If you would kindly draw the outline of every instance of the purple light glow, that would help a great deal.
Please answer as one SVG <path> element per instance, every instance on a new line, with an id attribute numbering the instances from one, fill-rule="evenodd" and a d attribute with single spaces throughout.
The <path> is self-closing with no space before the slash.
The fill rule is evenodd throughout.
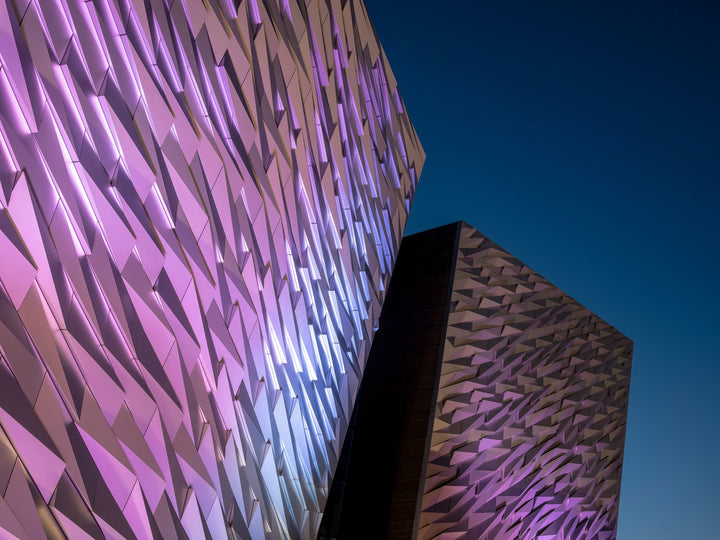
<path id="1" fill-rule="evenodd" d="M 536 539 L 609 540 L 615 538 L 629 390 L 632 342 L 470 226 L 461 226 L 441 369 L 419 519 L 418 538 Z"/>
<path id="2" fill-rule="evenodd" d="M 230 16 L 232 2 L 100 3 L 51 0 L 0 8 L 0 246 L 4 260 L 0 267 L 0 472 L 6 481 L 0 511 L 0 529 L 19 538 L 86 537 L 310 537 L 316 532 L 382 302 L 424 156 L 360 1 L 350 1 L 336 14 L 330 2 L 284 2 L 277 12 L 261 2 L 245 2 Z"/>

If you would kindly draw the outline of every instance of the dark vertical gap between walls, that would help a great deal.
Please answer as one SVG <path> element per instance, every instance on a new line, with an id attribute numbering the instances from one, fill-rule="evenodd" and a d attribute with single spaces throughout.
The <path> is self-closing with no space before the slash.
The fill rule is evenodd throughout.
<path id="1" fill-rule="evenodd" d="M 318 537 L 322 539 L 412 538 L 418 517 L 417 509 L 422 492 L 429 433 L 434 416 L 438 371 L 441 361 L 459 236 L 462 224 L 458 222 L 410 236 L 403 239 L 376 333 L 328 498 Z"/>

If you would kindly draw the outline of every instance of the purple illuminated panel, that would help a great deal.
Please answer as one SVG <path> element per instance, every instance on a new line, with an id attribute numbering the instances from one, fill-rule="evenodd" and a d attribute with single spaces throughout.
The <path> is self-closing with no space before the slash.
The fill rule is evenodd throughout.
<path id="1" fill-rule="evenodd" d="M 619 332 L 468 225 L 462 223 L 440 371 L 419 520 L 418 539 L 439 538 L 577 540 L 606 540 L 615 539 L 629 389 L 632 342 Z"/>
<path id="2" fill-rule="evenodd" d="M 0 3 L 0 459 L 0 536 L 94 538 L 310 537 L 315 534 L 379 313 L 424 156 L 361 0 L 271 2 L 219 0 L 139 1 L 12 0 Z"/>

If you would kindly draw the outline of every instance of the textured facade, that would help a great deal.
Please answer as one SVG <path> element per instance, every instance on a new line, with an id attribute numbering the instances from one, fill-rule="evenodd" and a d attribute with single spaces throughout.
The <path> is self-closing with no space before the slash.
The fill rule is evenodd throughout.
<path id="1" fill-rule="evenodd" d="M 377 321 L 424 156 L 360 0 L 238 1 L 160 0 L 2 0 L 0 8 L 0 440 L 0 535 L 21 538 L 293 538 L 314 536 Z"/>
<path id="2" fill-rule="evenodd" d="M 422 500 L 418 538 L 537 539 L 609 539 L 615 537 L 627 412 L 632 342 L 473 228 L 461 226 Z"/>
<path id="3" fill-rule="evenodd" d="M 354 439 L 343 448 L 343 461 L 348 461 L 340 503 L 336 502 L 334 485 L 329 506 L 338 525 L 331 526 L 327 513 L 321 529 L 325 537 L 362 538 L 364 534 L 353 534 L 362 518 L 352 505 L 343 504 L 367 489 L 373 461 L 389 458 L 391 504 L 395 516 L 374 533 L 376 538 L 461 539 L 541 539 L 604 540 L 615 539 L 629 390 L 632 342 L 469 225 L 459 222 L 453 235 L 438 229 L 404 239 L 377 338 L 368 363 L 367 374 L 391 370 L 387 363 L 401 364 L 396 391 L 420 405 L 388 412 L 385 421 L 406 431 L 401 439 L 373 456 L 360 439 L 377 420 L 370 405 L 383 390 L 369 377 L 363 381 L 355 414 Z M 408 268 L 404 260 L 425 257 L 450 274 L 444 304 L 422 302 L 412 307 L 416 314 L 409 320 L 406 314 L 413 299 L 395 291 L 396 281 L 418 280 L 413 264 Z M 438 318 L 445 332 L 431 355 L 414 352 L 415 341 L 430 336 Z M 404 441 L 422 439 L 425 451 L 422 459 L 411 459 Z M 431 392 L 422 380 L 414 381 L 414 372 L 432 373 L 436 384 Z M 381 346 L 385 334 L 405 336 L 392 350 Z M 446 262 L 440 253 L 454 242 L 454 258 Z M 424 425 L 411 418 L 423 407 L 428 420 Z"/>

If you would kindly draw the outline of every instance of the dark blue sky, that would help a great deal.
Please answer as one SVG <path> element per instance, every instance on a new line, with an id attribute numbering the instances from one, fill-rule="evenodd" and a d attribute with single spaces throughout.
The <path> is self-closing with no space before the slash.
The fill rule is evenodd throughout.
<path id="1" fill-rule="evenodd" d="M 366 0 L 367 7 L 395 74 L 409 112 L 428 157 L 406 231 L 412 233 L 463 218 L 635 341 L 618 536 L 619 540 L 720 538 L 720 365 L 717 343 L 720 339 L 720 271 L 718 210 L 720 206 L 720 2 L 422 2 L 406 0 Z"/>

